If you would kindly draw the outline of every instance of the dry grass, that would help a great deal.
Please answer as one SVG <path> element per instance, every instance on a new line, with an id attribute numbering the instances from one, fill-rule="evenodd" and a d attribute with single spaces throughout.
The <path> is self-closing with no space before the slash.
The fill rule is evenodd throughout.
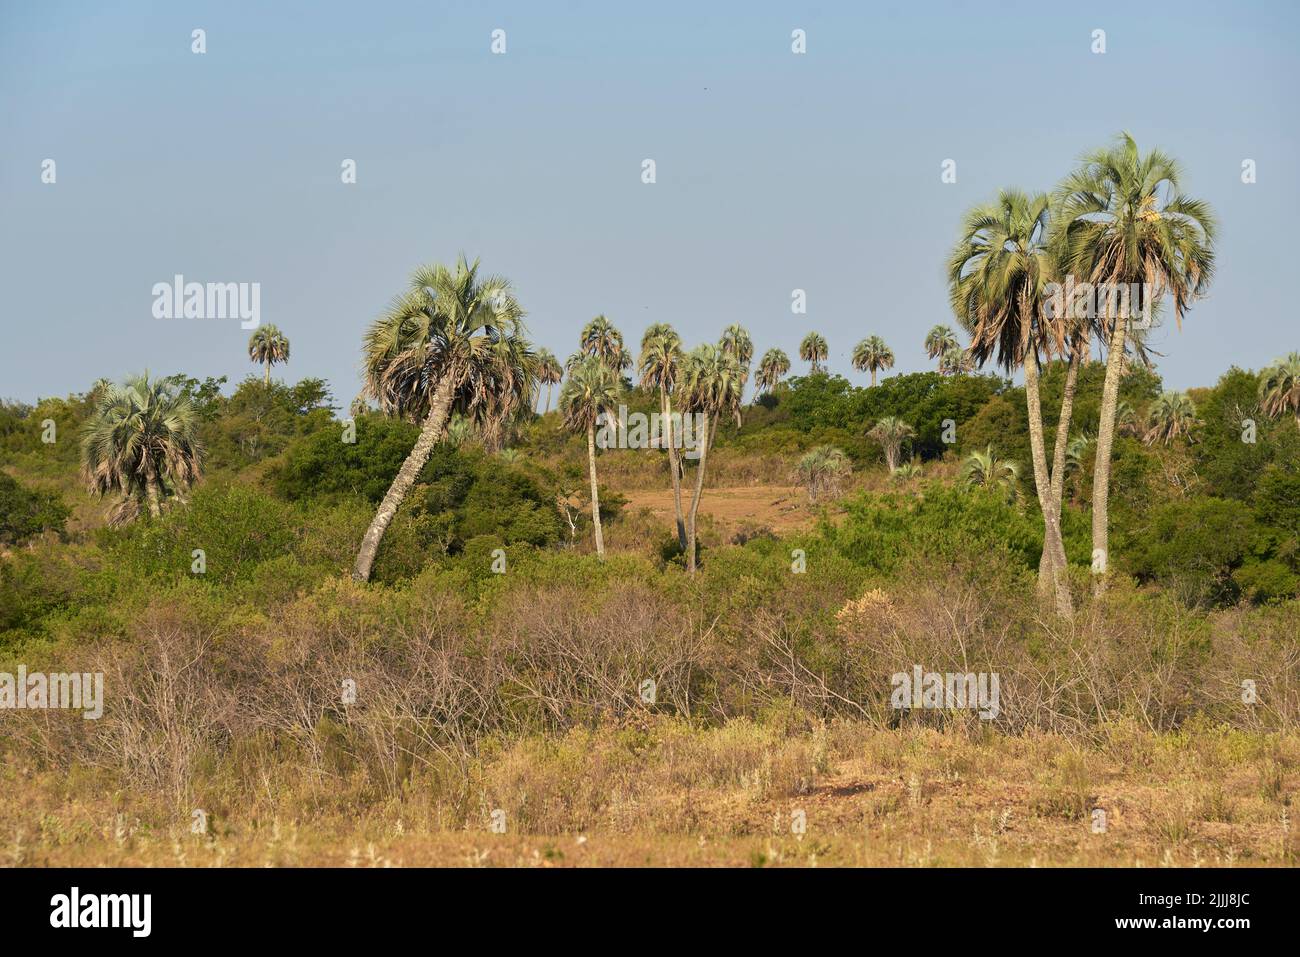
<path id="1" fill-rule="evenodd" d="M 796 731 L 742 719 L 704 730 L 675 718 L 646 719 L 559 735 L 484 742 L 461 788 L 431 769 L 412 776 L 399 793 L 378 799 L 358 776 L 328 781 L 274 774 L 243 785 L 234 768 L 210 769 L 193 797 L 209 816 L 209 834 L 191 834 L 190 809 L 108 788 L 102 775 L 37 773 L 20 761 L 5 765 L 0 783 L 9 798 L 0 805 L 0 861 L 12 865 L 368 866 L 849 865 L 895 866 L 1100 865 L 1293 865 L 1299 848 L 1290 819 L 1290 799 L 1300 776 L 1300 739 L 1206 726 L 1161 736 L 1118 724 L 1088 749 L 1060 736 L 1008 736 L 915 728 L 887 732 L 856 722 L 815 723 Z M 1106 832 L 1094 833 L 1093 808 L 1106 810 Z M 491 832 L 492 812 L 504 810 L 505 833 Z"/>

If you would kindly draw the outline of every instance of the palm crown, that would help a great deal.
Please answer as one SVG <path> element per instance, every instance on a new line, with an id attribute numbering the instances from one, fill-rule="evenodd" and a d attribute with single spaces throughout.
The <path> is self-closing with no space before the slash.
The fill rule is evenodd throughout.
<path id="1" fill-rule="evenodd" d="M 772 392 L 781 378 L 789 372 L 791 365 L 789 358 L 783 350 L 773 348 L 765 352 L 759 363 L 756 379 L 756 384 L 761 392 Z"/>
<path id="2" fill-rule="evenodd" d="M 800 358 L 810 363 L 812 372 L 816 372 L 820 370 L 823 362 L 828 358 L 828 347 L 826 339 L 816 332 L 810 332 L 802 341 L 800 345 Z"/>
<path id="3" fill-rule="evenodd" d="M 148 374 L 128 379 L 123 386 L 103 389 L 82 433 L 82 475 L 92 493 L 101 495 L 115 492 L 138 503 L 145 499 L 153 516 L 160 514 L 160 503 L 169 488 L 180 494 L 200 478 L 204 453 L 198 439 L 198 417 L 192 405 L 171 379 L 149 379 Z"/>
<path id="4" fill-rule="evenodd" d="M 860 371 L 870 371 L 872 385 L 876 385 L 876 376 L 878 371 L 893 367 L 895 360 L 893 352 L 880 336 L 872 336 L 859 342 L 854 348 L 851 359 L 854 368 Z"/>
<path id="5" fill-rule="evenodd" d="M 265 381 L 269 383 L 270 369 L 273 364 L 285 363 L 289 360 L 290 344 L 286 336 L 274 325 L 265 325 L 259 327 L 250 338 L 248 345 L 249 360 L 265 366 Z"/>

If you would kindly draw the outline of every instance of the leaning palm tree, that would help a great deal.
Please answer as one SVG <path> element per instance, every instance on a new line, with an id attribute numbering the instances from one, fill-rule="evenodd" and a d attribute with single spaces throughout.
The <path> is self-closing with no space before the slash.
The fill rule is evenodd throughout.
<path id="1" fill-rule="evenodd" d="M 670 324 L 658 323 L 650 326 L 643 335 L 638 367 L 642 387 L 659 391 L 662 421 L 665 425 L 674 502 L 677 533 L 680 546 L 686 548 L 686 534 L 681 492 L 681 470 L 678 443 L 673 427 L 671 395 L 677 385 L 681 362 L 683 357 L 680 337 Z"/>
<path id="2" fill-rule="evenodd" d="M 1213 274 L 1215 221 L 1207 204 L 1180 193 L 1181 170 L 1175 160 L 1158 149 L 1142 155 L 1132 137 L 1125 132 L 1114 146 L 1086 154 L 1079 169 L 1066 178 L 1056 191 L 1061 213 L 1056 220 L 1065 253 L 1065 267 L 1082 282 L 1142 285 L 1144 307 L 1171 294 L 1178 325 L 1191 303 L 1205 292 Z M 1093 476 L 1093 564 L 1102 574 L 1109 565 L 1109 481 L 1119 387 L 1129 331 L 1129 316 L 1109 315 L 1098 316 L 1108 348 Z"/>
<path id="3" fill-rule="evenodd" d="M 933 360 L 940 359 L 949 349 L 958 347 L 959 343 L 953 330 L 948 326 L 939 324 L 932 327 L 925 337 L 924 346 L 928 357 Z"/>
<path id="4" fill-rule="evenodd" d="M 1294 352 L 1285 357 L 1276 361 L 1261 373 L 1259 388 L 1259 397 L 1263 411 L 1271 417 L 1277 417 L 1289 411 L 1294 415 L 1298 427 L 1300 425 L 1300 352 Z"/>
<path id="5" fill-rule="evenodd" d="M 622 396 L 622 383 L 618 374 L 598 358 L 590 356 L 572 369 L 559 397 L 559 408 L 566 428 L 576 433 L 586 433 L 587 438 L 592 517 L 597 555 L 602 561 L 604 556 L 603 534 L 600 517 L 596 462 L 595 429 L 602 415 L 615 415 Z"/>
<path id="6" fill-rule="evenodd" d="M 190 401 L 181 393 L 176 383 L 167 379 L 150 380 L 147 374 L 130 378 L 120 388 L 111 385 L 101 390 L 82 430 L 81 475 L 92 494 L 119 493 L 121 500 L 114 510 L 112 525 L 129 520 L 146 506 L 152 517 L 160 516 L 163 502 L 169 491 L 180 498 L 201 476 L 204 452 L 198 440 L 199 419 Z"/>
<path id="7" fill-rule="evenodd" d="M 1019 466 L 1013 461 L 999 459 L 990 446 L 983 451 L 974 451 L 965 459 L 962 469 L 963 481 L 970 487 L 1002 487 L 1006 492 L 1009 501 L 1016 500 L 1019 475 Z"/>
<path id="8" fill-rule="evenodd" d="M 482 429 L 494 426 L 497 418 L 511 415 L 533 395 L 536 364 L 523 335 L 523 313 L 505 277 L 480 275 L 478 260 L 470 264 L 462 254 L 454 268 L 439 264 L 417 268 L 406 291 L 366 331 L 363 347 L 363 377 L 366 395 L 376 400 L 384 413 L 421 423 L 420 434 L 376 512 L 366 532 L 354 564 L 353 578 L 368 581 L 382 537 L 443 433 L 453 412 L 464 414 Z"/>
<path id="9" fill-rule="evenodd" d="M 1177 392 L 1164 392 L 1153 401 L 1148 413 L 1148 427 L 1143 438 L 1145 444 L 1150 445 L 1158 440 L 1167 446 L 1176 438 L 1189 438 L 1192 430 L 1198 424 L 1195 405 L 1185 393 Z"/>
<path id="10" fill-rule="evenodd" d="M 619 372 L 631 365 L 631 357 L 625 348 L 623 334 L 602 314 L 596 317 L 585 325 L 581 331 L 579 353 L 586 356 L 592 356 L 600 359 L 610 368 Z"/>
<path id="11" fill-rule="evenodd" d="M 274 325 L 268 324 L 258 328 L 250 338 L 248 345 L 248 353 L 251 362 L 265 365 L 264 383 L 269 384 L 272 364 L 285 363 L 289 360 L 290 345 L 286 336 Z"/>
<path id="12" fill-rule="evenodd" d="M 739 324 L 731 324 L 725 328 L 720 339 L 719 344 L 723 351 L 737 359 L 742 373 L 742 383 L 747 384 L 754 351 L 752 340 L 747 330 Z"/>
<path id="13" fill-rule="evenodd" d="M 913 427 L 897 416 L 886 416 L 878 421 L 874 427 L 867 433 L 868 437 L 879 443 L 884 452 L 888 469 L 891 474 L 898 469 L 903 444 L 915 435 Z"/>
<path id="14" fill-rule="evenodd" d="M 895 358 L 894 354 L 881 337 L 873 335 L 859 342 L 854 348 L 851 359 L 853 367 L 859 371 L 870 371 L 871 386 L 875 387 L 877 383 L 877 372 L 894 366 Z"/>
<path id="15" fill-rule="evenodd" d="M 742 371 L 735 357 L 716 346 L 705 344 L 689 353 L 682 365 L 680 382 L 683 410 L 701 415 L 700 452 L 697 466 L 695 489 L 687 521 L 687 569 L 693 575 L 696 569 L 696 521 L 703 485 L 708 452 L 716 435 L 719 420 L 730 413 L 739 425 L 743 390 Z"/>
<path id="16" fill-rule="evenodd" d="M 972 209 L 963 221 L 962 237 L 949 259 L 950 300 L 956 317 L 971 336 L 970 357 L 981 365 L 992 359 L 1008 371 L 1023 366 L 1035 489 L 1045 524 L 1044 548 L 1051 558 L 1040 562 L 1039 592 L 1045 597 L 1054 592 L 1058 612 L 1068 617 L 1072 612 L 1059 512 L 1053 500 L 1047 466 L 1039 381 L 1039 355 L 1064 350 L 1065 328 L 1043 309 L 1044 294 L 1056 275 L 1056 259 L 1047 246 L 1051 207 L 1046 194 L 1028 195 L 1018 190 L 1003 190 L 994 203 Z"/>
<path id="17" fill-rule="evenodd" d="M 822 370 L 822 363 L 828 359 L 828 345 L 826 339 L 816 332 L 810 332 L 801 342 L 799 351 L 801 359 L 810 363 L 810 372 L 815 373 Z"/>
<path id="18" fill-rule="evenodd" d="M 760 360 L 756 380 L 756 384 L 760 392 L 772 393 L 782 377 L 788 373 L 791 367 L 790 360 L 784 351 L 775 348 L 767 351 Z"/>
<path id="19" fill-rule="evenodd" d="M 545 348 L 537 350 L 537 370 L 539 384 L 546 384 L 546 401 L 543 414 L 547 414 L 551 403 L 552 393 L 552 387 L 560 382 L 563 376 L 564 370 L 552 352 Z"/>

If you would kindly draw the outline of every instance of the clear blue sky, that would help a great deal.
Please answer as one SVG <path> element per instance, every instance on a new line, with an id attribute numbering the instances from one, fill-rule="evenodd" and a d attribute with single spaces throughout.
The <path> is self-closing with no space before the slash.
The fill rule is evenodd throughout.
<path id="1" fill-rule="evenodd" d="M 1222 222 L 1217 282 L 1183 327 L 1154 333 L 1161 373 L 1170 387 L 1210 384 L 1232 363 L 1255 368 L 1300 345 L 1288 246 L 1299 207 L 1300 3 L 1282 2 L 617 3 L 604 2 L 310 3 L 40 3 L 0 4 L 0 279 L 4 288 L 0 396 L 25 399 L 84 390 L 95 378 L 141 371 L 241 377 L 253 371 L 237 320 L 155 320 L 150 287 L 181 272 L 188 280 L 260 282 L 263 321 L 277 323 L 293 342 L 287 377 L 324 376 L 344 407 L 357 390 L 361 331 L 421 262 L 450 261 L 461 249 L 514 280 L 534 339 L 562 357 L 573 351 L 581 324 L 603 311 L 634 346 L 649 322 L 672 321 L 690 343 L 714 338 L 732 320 L 751 329 L 758 353 L 777 345 L 792 355 L 810 327 L 829 338 L 833 370 L 848 373 L 852 344 L 873 332 L 893 346 L 901 373 L 930 367 L 920 343 L 931 324 L 950 321 L 941 267 L 963 209 L 1007 185 L 1049 189 L 1081 153 L 1124 129 L 1182 159 L 1188 191 L 1211 202 Z M 807 289 L 808 316 L 790 314 L 791 289 Z M 807 30 L 808 54 L 790 53 L 792 29 Z M 358 184 L 340 183 L 341 161 L 357 160 Z M 1258 162 L 1258 183 L 1241 184 L 1242 159 Z M 957 184 L 940 183 L 940 163 L 957 160 Z M 505 29 L 508 53 L 490 53 L 490 32 Z M 192 29 L 207 30 L 207 54 L 191 53 Z M 658 183 L 641 184 L 642 159 L 656 160 Z M 41 184 L 41 161 L 57 161 L 57 184 Z M 1090 53 L 1092 29 L 1106 30 L 1107 53 Z"/>

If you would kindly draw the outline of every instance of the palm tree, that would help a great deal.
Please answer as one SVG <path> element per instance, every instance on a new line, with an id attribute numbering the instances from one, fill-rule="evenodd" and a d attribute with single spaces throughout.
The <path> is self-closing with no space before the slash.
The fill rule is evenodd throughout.
<path id="1" fill-rule="evenodd" d="M 852 366 L 859 371 L 869 371 L 871 376 L 871 386 L 875 388 L 877 381 L 877 371 L 892 368 L 895 361 L 894 353 L 889 348 L 882 338 L 874 335 L 859 342 L 855 347 L 852 354 Z"/>
<path id="2" fill-rule="evenodd" d="M 1148 428 L 1143 438 L 1144 443 L 1150 445 L 1157 440 L 1168 446 L 1177 437 L 1189 438 L 1192 429 L 1198 424 L 1195 405 L 1185 393 L 1177 392 L 1163 392 L 1152 404 L 1148 412 Z"/>
<path id="3" fill-rule="evenodd" d="M 775 348 L 766 351 L 759 363 L 758 372 L 756 379 L 756 384 L 760 392 L 772 393 L 781 378 L 789 372 L 791 365 L 789 358 L 784 351 Z"/>
<path id="4" fill-rule="evenodd" d="M 552 352 L 545 348 L 537 350 L 538 379 L 540 383 L 545 384 L 547 389 L 544 415 L 548 413 L 552 396 L 552 387 L 561 381 L 564 370 Z"/>
<path id="5" fill-rule="evenodd" d="M 725 352 L 736 359 L 741 369 L 742 377 L 742 384 L 747 384 L 749 378 L 754 349 L 753 343 L 748 331 L 738 324 L 733 323 L 725 328 L 719 342 L 720 347 Z"/>
<path id="6" fill-rule="evenodd" d="M 742 371 L 736 358 L 719 347 L 705 344 L 692 351 L 682 364 L 680 383 L 683 410 L 701 415 L 700 452 L 697 467 L 695 488 L 687 523 L 687 566 L 690 574 L 696 571 L 696 521 L 703 485 L 708 452 L 716 435 L 718 422 L 723 415 L 731 414 L 739 425 L 743 390 Z"/>
<path id="7" fill-rule="evenodd" d="M 587 438 L 592 517 L 597 555 L 602 561 L 604 557 L 603 535 L 600 517 L 596 462 L 595 427 L 602 414 L 616 414 L 622 395 L 622 383 L 618 374 L 596 356 L 589 356 L 571 370 L 559 397 L 559 407 L 566 428 L 579 434 L 585 431 Z"/>
<path id="8" fill-rule="evenodd" d="M 842 449 L 829 445 L 822 445 L 811 450 L 800 459 L 797 470 L 800 480 L 808 489 L 810 500 L 815 503 L 823 493 L 839 494 L 841 480 L 852 470 L 849 461 Z"/>
<path id="9" fill-rule="evenodd" d="M 828 347 L 826 339 L 816 332 L 810 332 L 802 341 L 800 345 L 800 358 L 810 363 L 810 372 L 815 373 L 821 371 L 823 362 L 828 359 Z"/>
<path id="10" fill-rule="evenodd" d="M 625 348 L 623 335 L 603 314 L 596 317 L 585 325 L 581 331 L 579 354 L 598 358 L 618 373 L 632 365 L 632 358 Z"/>
<path id="11" fill-rule="evenodd" d="M 443 432 L 441 441 L 454 448 L 459 448 L 466 444 L 473 437 L 473 425 L 467 417 L 459 413 L 453 413 L 450 417 Z"/>
<path id="12" fill-rule="evenodd" d="M 643 336 L 638 366 L 641 386 L 659 390 L 662 420 L 665 425 L 675 510 L 677 533 L 680 546 L 686 548 L 686 535 L 681 493 L 681 469 L 677 443 L 673 430 L 671 394 L 676 387 L 682 359 L 681 339 L 671 325 L 660 323 L 649 326 Z"/>
<path id="13" fill-rule="evenodd" d="M 478 260 L 471 263 L 462 255 L 453 269 L 441 264 L 417 268 L 406 291 L 366 331 L 363 347 L 363 377 L 366 395 L 377 400 L 383 413 L 421 422 L 421 432 L 365 533 L 353 570 L 355 580 L 368 580 L 382 537 L 443 433 L 454 410 L 477 422 L 481 432 L 526 404 L 534 393 L 536 360 L 523 336 L 523 311 L 514 296 L 509 281 L 501 276 L 480 276 Z"/>
<path id="14" fill-rule="evenodd" d="M 1300 426 L 1300 352 L 1293 352 L 1283 359 L 1279 359 L 1262 372 L 1259 387 L 1259 398 L 1264 412 L 1271 417 L 1277 417 L 1289 410 L 1295 417 L 1297 426 Z"/>
<path id="15" fill-rule="evenodd" d="M 158 517 L 168 489 L 180 498 L 201 476 L 204 452 L 198 440 L 199 419 L 190 401 L 184 396 L 175 382 L 165 379 L 151 379 L 146 375 L 128 378 L 122 387 L 109 386 L 99 391 L 93 410 L 82 428 L 81 475 L 92 494 L 120 493 L 122 501 L 115 510 L 115 525 L 138 513 L 144 503 L 153 517 Z"/>
<path id="16" fill-rule="evenodd" d="M 923 468 L 918 462 L 907 462 L 899 465 L 891 474 L 891 478 L 900 482 L 906 482 L 919 477 L 923 474 Z"/>
<path id="17" fill-rule="evenodd" d="M 904 443 L 915 435 L 913 428 L 899 417 L 889 415 L 879 420 L 867 435 L 881 445 L 884 452 L 888 469 L 891 474 L 898 468 L 901 451 Z"/>
<path id="18" fill-rule="evenodd" d="M 1114 146 L 1086 154 L 1079 169 L 1064 180 L 1057 192 L 1061 210 L 1058 220 L 1068 271 L 1085 282 L 1116 284 L 1144 284 L 1143 306 L 1171 294 L 1179 329 L 1184 312 L 1207 288 L 1213 274 L 1215 221 L 1207 204 L 1180 193 L 1181 170 L 1172 158 L 1158 149 L 1142 155 L 1132 137 L 1125 132 Z M 1098 316 L 1108 347 L 1093 478 L 1093 565 L 1102 572 L 1109 566 L 1109 483 L 1119 386 L 1129 330 L 1128 316 Z"/>
<path id="19" fill-rule="evenodd" d="M 999 459 L 989 445 L 984 452 L 974 451 L 965 459 L 962 469 L 963 479 L 967 485 L 974 487 L 993 487 L 1000 486 L 1006 490 L 1009 502 L 1017 498 L 1017 485 L 1019 478 L 1019 466 L 1013 461 Z"/>
<path id="20" fill-rule="evenodd" d="M 939 359 L 939 371 L 941 375 L 953 376 L 971 372 L 974 368 L 974 363 L 969 353 L 960 347 L 954 345 L 945 350 Z"/>
<path id="21" fill-rule="evenodd" d="M 271 366 L 277 363 L 286 363 L 289 358 L 289 339 L 274 325 L 268 324 L 258 328 L 249 339 L 248 352 L 250 361 L 265 365 L 264 383 L 269 385 Z"/>
<path id="22" fill-rule="evenodd" d="M 962 238 L 949 259 L 950 298 L 954 312 L 973 340 L 967 352 L 980 365 L 993 358 L 1007 371 L 1023 366 L 1035 487 L 1045 526 L 1044 548 L 1051 558 L 1040 562 L 1039 592 L 1045 597 L 1054 591 L 1058 613 L 1067 616 L 1072 614 L 1059 512 L 1053 500 L 1047 466 L 1039 381 L 1039 355 L 1064 350 L 1064 326 L 1048 317 L 1042 307 L 1045 290 L 1056 274 L 1056 261 L 1047 246 L 1051 206 L 1046 194 L 1028 195 L 1018 190 L 1002 190 L 994 203 L 972 209 L 964 219 Z"/>
<path id="23" fill-rule="evenodd" d="M 948 350 L 959 346 L 955 333 L 951 328 L 945 325 L 940 324 L 932 327 L 925 337 L 924 346 L 928 357 L 933 360 L 941 358 Z"/>

